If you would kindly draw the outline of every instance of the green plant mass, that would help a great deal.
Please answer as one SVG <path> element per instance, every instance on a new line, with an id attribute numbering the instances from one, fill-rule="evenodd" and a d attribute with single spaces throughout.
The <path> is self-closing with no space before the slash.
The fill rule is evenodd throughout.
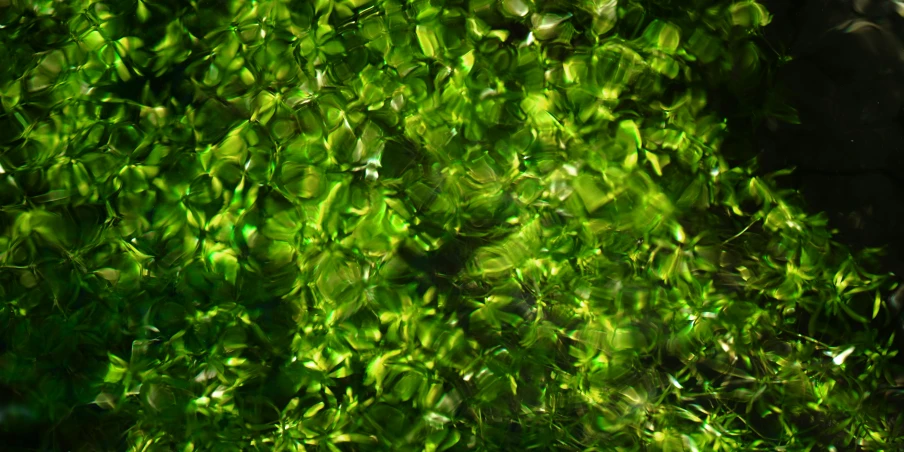
<path id="1" fill-rule="evenodd" d="M 771 15 L 757 2 L 718 0 L 106 0 L 0 0 L 0 427 L 11 450 L 247 451 L 477 451 L 564 450 L 763 451 L 896 450 L 902 447 L 900 409 L 888 401 L 902 381 L 894 338 L 869 325 L 892 322 L 891 307 L 880 293 L 894 288 L 889 277 L 867 269 L 879 249 L 856 254 L 834 240 L 824 215 L 808 215 L 796 194 L 776 189 L 774 176 L 727 164 L 722 143 L 732 128 L 712 105 L 716 93 L 742 94 L 765 82 L 782 58 L 758 40 Z M 759 116 L 794 120 L 788 109 L 772 99 Z"/>

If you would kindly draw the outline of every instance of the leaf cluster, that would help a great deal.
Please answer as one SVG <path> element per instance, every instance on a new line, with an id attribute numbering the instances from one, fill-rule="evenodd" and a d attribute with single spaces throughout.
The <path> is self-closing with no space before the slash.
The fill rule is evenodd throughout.
<path id="1" fill-rule="evenodd" d="M 158 450 L 827 450 L 852 446 L 874 450 L 900 447 L 899 426 L 885 400 L 898 384 L 892 340 L 860 325 L 889 318 L 879 294 L 889 279 L 861 268 L 877 250 L 856 257 L 832 239 L 824 217 L 805 214 L 799 200 L 750 168 L 730 167 L 721 153 L 728 126 L 708 105 L 708 91 L 760 83 L 771 70 L 755 38 L 770 16 L 757 2 L 637 0 L 342 0 L 11 2 L 0 11 L 0 294 L 0 383 L 15 396 L 0 417 L 0 427 L 12 431 L 37 422 L 51 423 L 44 448 Z"/>

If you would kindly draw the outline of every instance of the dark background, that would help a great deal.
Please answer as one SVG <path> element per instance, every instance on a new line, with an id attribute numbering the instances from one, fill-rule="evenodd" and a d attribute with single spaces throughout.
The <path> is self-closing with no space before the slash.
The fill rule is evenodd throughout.
<path id="1" fill-rule="evenodd" d="M 904 210 L 902 191 L 904 184 L 904 118 L 902 110 L 904 19 L 904 3 L 899 14 L 894 0 L 759 0 L 774 16 L 765 30 L 766 47 L 792 58 L 773 75 L 774 81 L 741 94 L 741 103 L 763 98 L 767 90 L 776 93 L 798 111 L 800 125 L 763 119 L 746 133 L 735 134 L 732 148 L 740 151 L 734 157 L 737 162 L 756 156 L 763 174 L 785 168 L 797 167 L 793 175 L 777 179 L 784 187 L 799 190 L 810 213 L 827 212 L 831 227 L 840 231 L 835 239 L 855 249 L 888 246 L 877 271 L 893 272 L 900 278 L 904 273 L 904 237 L 901 233 Z M 749 119 L 749 110 L 735 105 L 722 105 L 730 124 L 742 124 Z"/>

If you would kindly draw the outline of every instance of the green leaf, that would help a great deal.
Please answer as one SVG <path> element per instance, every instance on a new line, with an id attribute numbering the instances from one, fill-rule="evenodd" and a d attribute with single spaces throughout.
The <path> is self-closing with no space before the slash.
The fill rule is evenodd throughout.
<path id="1" fill-rule="evenodd" d="M 587 175 L 581 175 L 576 178 L 574 182 L 574 188 L 580 197 L 587 211 L 592 213 L 612 200 L 611 196 L 605 194 L 597 185 L 593 178 Z"/>
<path id="2" fill-rule="evenodd" d="M 675 25 L 655 19 L 646 29 L 643 35 L 643 39 L 650 45 L 668 54 L 674 53 L 678 48 L 680 44 L 680 30 Z"/>
<path id="3" fill-rule="evenodd" d="M 416 28 L 417 39 L 422 52 L 426 57 L 431 58 L 436 56 L 439 44 L 433 25 L 418 25 Z"/>
<path id="4" fill-rule="evenodd" d="M 879 292 L 876 292 L 871 318 L 874 319 L 876 318 L 879 312 L 881 304 L 881 298 Z"/>
<path id="5" fill-rule="evenodd" d="M 731 16 L 731 20 L 734 25 L 747 28 L 752 27 L 760 27 L 768 25 L 771 21 L 771 16 L 764 6 L 754 1 L 746 0 L 748 1 L 739 2 L 732 5 L 729 10 Z"/>
<path id="6" fill-rule="evenodd" d="M 422 376 L 416 372 L 408 372 L 396 383 L 393 392 L 403 401 L 407 401 L 411 399 L 420 388 L 424 380 Z"/>
<path id="7" fill-rule="evenodd" d="M 128 371 L 128 363 L 124 360 L 110 353 L 107 354 L 110 361 L 106 375 L 104 378 L 104 383 L 117 383 L 123 378 Z"/>

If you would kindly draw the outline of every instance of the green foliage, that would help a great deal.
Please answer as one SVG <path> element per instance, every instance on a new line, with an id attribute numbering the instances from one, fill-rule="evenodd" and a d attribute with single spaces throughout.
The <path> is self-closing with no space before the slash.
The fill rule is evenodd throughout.
<path id="1" fill-rule="evenodd" d="M 730 168 L 719 151 L 728 126 L 707 104 L 708 91 L 725 86 L 739 90 L 767 78 L 770 61 L 754 39 L 770 15 L 755 1 L 542 0 L 145 1 L 0 1 L 0 96 L 0 334 L 0 382 L 20 396 L 35 418 L 60 427 L 47 435 L 47 448 L 154 450 L 828 450 L 832 447 L 887 450 L 902 446 L 881 395 L 895 381 L 891 340 L 855 326 L 888 311 L 878 295 L 888 278 L 862 269 L 875 250 L 856 258 L 832 239 L 823 216 L 805 215 L 798 200 L 749 168 Z M 29 422 L 13 415 L 0 426 L 12 431 Z"/>

